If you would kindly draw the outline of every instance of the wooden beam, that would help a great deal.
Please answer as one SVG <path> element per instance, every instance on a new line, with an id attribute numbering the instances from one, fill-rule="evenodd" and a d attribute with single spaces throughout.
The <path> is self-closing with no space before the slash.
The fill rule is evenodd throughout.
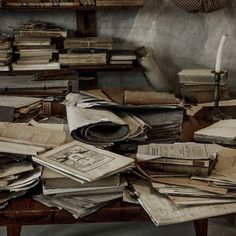
<path id="1" fill-rule="evenodd" d="M 94 10 L 90 10 L 92 11 L 76 11 L 77 25 L 77 36 L 82 37 L 88 37 L 97 36 L 97 28 L 96 15 L 96 11 Z"/>

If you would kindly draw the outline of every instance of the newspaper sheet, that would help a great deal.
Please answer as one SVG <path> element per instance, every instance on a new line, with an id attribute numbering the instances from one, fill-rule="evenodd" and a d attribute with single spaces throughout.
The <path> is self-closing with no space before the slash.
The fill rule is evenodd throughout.
<path id="1" fill-rule="evenodd" d="M 135 189 L 139 194 L 139 198 L 138 199 L 140 203 L 149 215 L 153 221 L 157 226 L 164 225 L 179 223 L 189 221 L 218 216 L 223 215 L 234 213 L 236 212 L 236 203 L 213 204 L 207 205 L 183 207 L 177 207 L 168 199 L 163 196 L 157 192 L 152 190 L 149 183 L 147 181 L 139 179 L 140 180 L 132 180 L 132 183 Z"/>
<path id="2" fill-rule="evenodd" d="M 75 106 L 76 95 L 72 94 L 68 94 L 66 98 L 70 103 L 66 105 L 67 117 L 70 131 L 72 136 L 76 139 L 80 140 L 84 142 L 90 143 L 95 145 L 110 144 L 116 141 L 121 141 L 125 139 L 129 136 L 129 126 L 121 119 L 117 115 L 110 111 L 105 109 L 85 109 Z"/>
<path id="3" fill-rule="evenodd" d="M 154 144 L 143 145 L 139 145 L 138 147 L 137 158 L 138 161 L 143 161 L 152 160 L 157 158 L 166 157 L 172 158 L 187 159 L 192 160 L 197 159 L 195 160 L 202 159 L 213 159 L 216 155 L 216 153 L 220 150 L 224 148 L 220 146 L 212 144 L 189 143 L 185 143 L 165 144 L 156 144 L 152 143 Z"/>

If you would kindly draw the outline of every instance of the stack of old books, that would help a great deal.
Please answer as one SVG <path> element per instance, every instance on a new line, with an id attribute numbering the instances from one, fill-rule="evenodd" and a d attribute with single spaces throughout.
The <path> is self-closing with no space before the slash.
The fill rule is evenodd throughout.
<path id="1" fill-rule="evenodd" d="M 58 37 L 67 37 L 67 32 L 61 28 L 53 25 L 39 22 L 29 22 L 22 25 L 14 31 L 15 39 L 14 45 L 16 46 L 16 52 L 19 56 L 19 60 L 12 65 L 13 70 L 43 70 L 60 69 L 59 63 L 52 60 L 53 58 L 53 53 L 59 53 L 56 49 L 55 45 L 51 45 L 51 38 Z"/>
<path id="2" fill-rule="evenodd" d="M 12 41 L 10 37 L 6 35 L 0 35 L 0 71 L 9 71 L 10 69 L 10 65 L 12 61 Z"/>
<path id="3" fill-rule="evenodd" d="M 131 50 L 112 50 L 110 53 L 109 63 L 112 64 L 125 64 L 132 65 L 133 63 L 137 58 L 133 51 Z"/>
<path id="4" fill-rule="evenodd" d="M 140 6 L 144 4 L 144 0 L 96 0 L 96 5 L 99 6 L 125 6 L 123 5 L 128 6 Z"/>
<path id="5" fill-rule="evenodd" d="M 207 102 L 213 101 L 215 89 L 214 73 L 212 73 L 212 70 L 208 69 L 184 69 L 178 73 L 179 79 L 180 91 L 182 96 L 187 100 L 194 102 L 202 103 Z M 220 89 L 219 87 L 221 99 L 224 100 L 229 99 L 228 86 L 228 74 L 226 70 L 221 76 Z"/>
<path id="6" fill-rule="evenodd" d="M 134 164 L 134 160 L 130 158 L 104 150 L 96 148 L 94 146 L 85 144 L 77 141 L 72 141 L 40 155 L 32 157 L 33 161 L 44 166 L 43 178 L 43 195 L 36 196 L 35 199 L 47 205 L 65 209 L 73 214 L 76 218 L 84 216 L 121 197 L 126 183 L 121 179 L 119 174 L 124 171 L 130 170 Z"/>
<path id="7" fill-rule="evenodd" d="M 132 191 L 138 193 L 137 198 L 156 225 L 160 225 L 177 223 L 199 219 L 235 213 L 236 202 L 235 185 L 236 184 L 235 165 L 234 165 L 236 153 L 235 149 L 225 148 L 218 146 L 215 151 L 207 154 L 215 153 L 218 148 L 217 155 L 218 161 L 209 176 L 178 177 L 173 175 L 170 177 L 162 176 L 159 174 L 151 174 L 142 170 L 142 174 L 151 181 L 141 180 L 130 180 L 134 188 Z M 200 158 L 205 156 L 204 149 L 198 149 L 199 146 L 194 146 L 197 148 L 186 150 L 186 156 L 189 158 L 194 156 L 194 154 Z M 170 153 L 174 153 L 172 149 L 170 149 Z M 179 217 L 172 217 L 177 214 Z"/>
<path id="8" fill-rule="evenodd" d="M 220 148 L 220 146 L 211 144 L 184 143 L 166 144 L 156 144 L 152 143 L 147 145 L 139 145 L 137 155 L 137 159 L 142 167 L 147 170 L 159 171 L 159 172 L 191 175 L 204 176 L 209 176 L 215 165 L 217 161 L 217 157 L 216 153 Z"/>
<path id="9" fill-rule="evenodd" d="M 64 48 L 67 49 L 106 49 L 112 49 L 113 40 L 112 37 L 87 37 L 85 38 L 66 38 L 64 41 Z"/>

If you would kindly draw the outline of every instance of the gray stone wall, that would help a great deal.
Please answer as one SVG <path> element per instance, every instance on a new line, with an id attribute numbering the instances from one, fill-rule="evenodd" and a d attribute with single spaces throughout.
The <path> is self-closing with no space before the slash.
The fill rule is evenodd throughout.
<path id="1" fill-rule="evenodd" d="M 234 64 L 236 61 L 236 27 L 235 23 L 236 17 L 236 3 L 234 0 L 229 7 L 219 11 L 207 14 L 200 13 L 194 14 L 190 14 L 179 8 L 175 4 L 172 0 L 146 0 L 144 8 L 137 10 L 125 10 L 103 11 L 97 12 L 98 26 L 98 33 L 101 35 L 109 35 L 115 37 L 124 47 L 132 45 L 133 47 L 143 45 L 148 47 L 152 52 L 159 66 L 171 84 L 173 88 L 177 88 L 177 72 L 184 68 L 200 68 L 204 67 L 214 69 L 216 53 L 216 50 L 222 34 L 229 34 L 230 36 L 225 45 L 225 49 L 223 55 L 223 67 L 229 70 L 230 79 L 229 83 L 231 91 L 236 92 L 236 68 Z M 56 23 L 71 30 L 76 29 L 75 14 L 73 11 L 33 12 L 0 12 L 0 31 L 11 31 L 10 26 L 14 26 L 27 19 L 31 19 L 47 21 Z M 131 80 L 134 84 L 136 80 Z"/>

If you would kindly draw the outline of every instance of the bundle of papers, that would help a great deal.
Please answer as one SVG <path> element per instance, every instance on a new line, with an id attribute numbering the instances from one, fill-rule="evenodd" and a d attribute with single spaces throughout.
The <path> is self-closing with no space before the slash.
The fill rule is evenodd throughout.
<path id="1" fill-rule="evenodd" d="M 23 2 L 20 0 L 12 0 L 8 1 L 3 1 L 3 5 L 5 6 L 20 7 L 26 7 L 24 6 L 31 7 L 40 7 L 61 6 L 80 6 L 80 0 L 59 0 L 55 1 L 51 0 L 42 0 L 44 1 L 38 0 L 24 0 L 24 2 Z"/>
<path id="2" fill-rule="evenodd" d="M 109 63 L 112 64 L 130 64 L 132 65 L 133 63 L 137 58 L 133 51 L 131 50 L 114 50 L 110 51 Z"/>
<path id="3" fill-rule="evenodd" d="M 236 150 L 222 147 L 217 152 L 217 161 L 214 168 L 209 176 L 200 176 L 184 177 L 176 176 L 168 177 L 159 175 L 152 171 L 145 171 L 139 168 L 138 169 L 137 173 L 146 180 L 131 179 L 134 188 L 133 193 L 136 191 L 136 196 L 139 202 L 144 208 L 150 216 L 154 223 L 158 225 L 178 223 L 188 221 L 228 214 L 236 212 L 235 208 L 236 204 L 236 177 L 235 172 Z M 203 157 L 209 156 L 208 151 L 218 145 L 211 145 L 210 148 L 199 150 L 191 153 L 192 161 L 201 152 Z M 186 152 L 176 152 L 177 150 L 172 150 L 172 156 L 179 157 L 183 157 Z M 173 214 L 177 214 L 179 217 L 173 217 Z M 159 155 L 163 150 L 159 150 Z M 194 151 L 193 148 L 188 151 Z"/>
<path id="4" fill-rule="evenodd" d="M 209 201 L 208 197 L 203 198 L 199 197 L 196 199 L 192 198 L 192 197 L 185 201 L 186 205 L 179 205 L 173 204 L 177 198 L 172 197 L 168 198 L 154 189 L 149 182 L 144 180 L 139 179 L 137 180 L 132 180 L 133 187 L 137 194 L 138 201 L 149 215 L 152 220 L 154 224 L 158 226 L 178 223 L 212 217 L 234 213 L 236 212 L 236 198 L 228 199 L 222 199 L 219 197 L 218 199 L 214 197 Z M 189 190 L 182 188 L 183 193 Z M 181 202 L 185 199 L 181 197 Z M 193 200 L 192 204 L 187 204 L 191 202 Z M 198 202 L 196 205 L 196 200 Z M 172 217 L 177 216 L 179 217 Z"/>
<path id="5" fill-rule="evenodd" d="M 24 23 L 14 30 L 14 35 L 17 35 L 27 37 L 67 37 L 67 31 L 62 28 L 51 23 L 39 22 L 30 21 L 26 23 Z"/>
<path id="6" fill-rule="evenodd" d="M 140 164 L 144 169 L 151 170 L 158 170 L 156 171 L 184 174 L 203 176 L 208 176 L 211 172 L 217 162 L 217 152 L 223 148 L 217 145 L 209 144 L 185 143 L 176 143 L 174 144 L 156 144 L 140 145 L 138 146 L 137 159 Z"/>
<path id="7" fill-rule="evenodd" d="M 0 96 L 0 121 L 3 121 L 12 122 L 13 120 L 17 122 L 27 122 L 32 119 L 39 115 L 41 113 L 43 104 L 42 103 L 42 99 L 38 98 L 30 97 L 7 96 Z"/>
<path id="8" fill-rule="evenodd" d="M 8 71 L 10 70 L 10 66 L 12 59 L 12 40 L 9 36 L 1 34 L 0 35 L 0 71 Z"/>
<path id="9" fill-rule="evenodd" d="M 122 197 L 122 193 L 112 193 L 107 194 L 85 195 L 81 196 L 73 195 L 39 195 L 34 197 L 34 199 L 48 206 L 49 207 L 56 207 L 60 209 L 64 209 L 71 213 L 76 218 L 80 218 L 92 213 L 98 210 L 106 205 L 111 203 L 116 200 Z"/>
<path id="10" fill-rule="evenodd" d="M 13 70 L 25 70 L 44 69 L 42 70 L 49 69 L 60 69 L 60 67 L 58 63 L 49 63 L 51 62 L 53 58 L 53 54 L 59 52 L 56 50 L 56 46 L 51 44 L 51 38 L 49 37 L 27 37 L 18 35 L 14 35 L 14 46 L 16 46 L 16 54 L 18 55 L 18 59 L 16 63 L 13 64 Z"/>
<path id="11" fill-rule="evenodd" d="M 111 0 L 113 1 L 109 0 L 96 0 L 96 5 L 99 6 L 142 6 L 144 4 L 144 0 Z"/>
<path id="12" fill-rule="evenodd" d="M 28 190 L 32 188 L 38 184 L 41 173 L 41 168 L 34 165 L 26 159 L 26 157 L 36 153 L 38 151 L 42 151 L 42 148 L 32 147 L 28 147 L 25 145 L 21 145 L 9 144 L 4 142 L 0 142 L 0 167 L 1 171 L 0 176 L 0 208 L 5 207 L 7 203 L 10 199 L 24 195 Z"/>
<path id="13" fill-rule="evenodd" d="M 65 65 L 103 65 L 107 63 L 107 56 L 105 52 L 98 52 L 92 53 L 94 52 L 87 52 L 89 53 L 83 52 L 78 53 L 72 52 L 74 53 L 60 53 L 59 56 L 59 61 L 60 65 L 64 66 Z"/>
<path id="14" fill-rule="evenodd" d="M 134 163 L 133 159 L 104 150 L 95 147 L 91 145 L 85 144 L 78 141 L 72 141 L 72 142 L 65 144 L 43 154 L 31 158 L 36 162 L 51 169 L 75 180 L 81 183 L 91 182 L 107 177 L 123 171 L 129 170 L 133 167 Z"/>
<path id="15" fill-rule="evenodd" d="M 112 49 L 112 47 L 113 39 L 110 37 L 88 37 L 84 38 L 66 38 L 64 41 L 64 48 L 67 49 L 82 49 L 80 48 L 89 49 L 89 48 L 96 49 Z"/>
<path id="16" fill-rule="evenodd" d="M 150 143 L 173 143 L 180 140 L 180 134 L 182 130 L 182 126 L 183 122 L 184 114 L 185 113 L 183 109 L 167 109 L 163 110 L 153 109 L 152 110 L 140 111 L 136 111 L 133 113 L 147 124 L 149 125 L 150 129 L 147 130 L 147 141 Z"/>

